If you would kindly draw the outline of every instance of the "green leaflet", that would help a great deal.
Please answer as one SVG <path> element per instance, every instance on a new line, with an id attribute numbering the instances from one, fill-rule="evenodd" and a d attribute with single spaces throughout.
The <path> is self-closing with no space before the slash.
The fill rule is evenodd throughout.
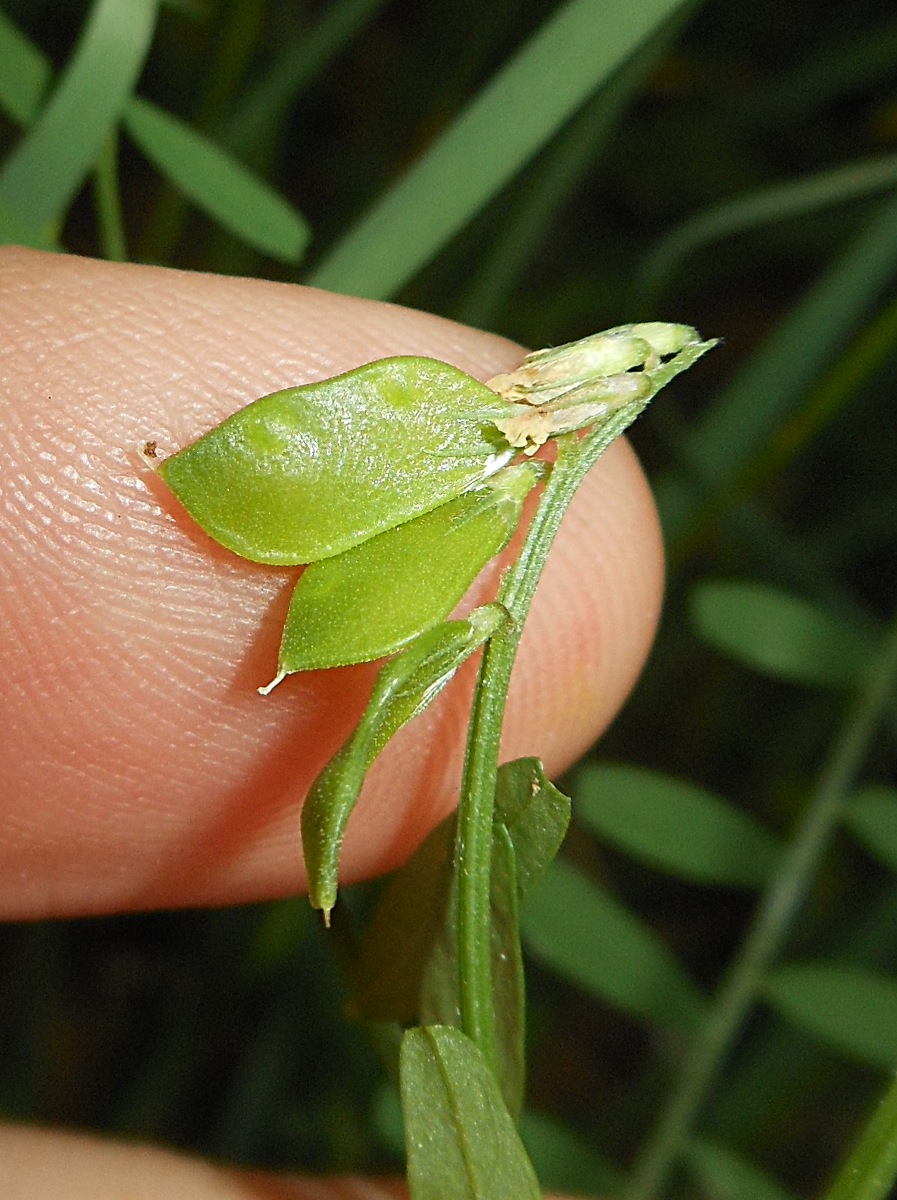
<path id="1" fill-rule="evenodd" d="M 520 903 L 525 902 L 541 881 L 560 848 L 570 822 L 571 800 L 546 778 L 542 761 L 533 757 L 525 757 L 501 764 L 497 778 L 495 819 L 507 829 L 515 854 L 517 887 Z"/>
<path id="2" fill-rule="evenodd" d="M 392 876 L 378 903 L 362 942 L 353 974 L 353 1007 L 368 1019 L 413 1022 L 425 1011 L 433 1022 L 448 1023 L 458 1020 L 456 928 L 449 905 L 452 849 L 456 831 L 456 814 L 452 814 L 433 830 L 408 862 Z M 496 841 L 502 843 L 503 851 L 492 858 L 492 909 L 495 922 L 498 910 L 508 911 L 507 886 L 509 857 L 512 861 L 518 903 L 523 903 L 540 880 L 563 840 L 570 813 L 570 801 L 549 782 L 538 759 L 526 758 L 503 764 L 499 769 L 496 792 Z M 493 979 L 506 964 L 493 961 Z M 506 948 L 496 943 L 496 955 L 505 955 Z M 498 1040 L 500 1061 L 504 1050 L 501 1033 Z M 420 995 L 426 969 L 426 992 Z M 504 853 L 506 837 L 511 841 Z"/>
<path id="3" fill-rule="evenodd" d="M 401 357 L 379 360 L 337 377 L 269 395 L 246 406 L 193 444 L 163 461 L 158 471 L 196 521 L 220 544 L 253 561 L 282 565 L 309 563 L 336 555 L 384 531 L 434 509 L 493 475 L 514 456 L 493 423 L 511 408 L 489 388 L 452 366 L 422 357 Z"/>
<path id="4" fill-rule="evenodd" d="M 410 1029 L 403 1038 L 400 1061 L 401 1098 L 405 1122 L 409 1191 L 414 1200 L 533 1200 L 540 1200 L 540 1189 L 513 1122 L 503 1102 L 495 1078 L 475 1045 L 460 1030 L 438 1026 Z"/>
<path id="5" fill-rule="evenodd" d="M 498 604 L 476 609 L 464 620 L 446 622 L 422 634 L 379 671 L 368 706 L 354 732 L 315 780 L 303 806 L 301 822 L 304 854 L 309 880 L 309 899 L 313 906 L 323 910 L 326 922 L 336 900 L 339 855 L 346 824 L 360 792 L 368 768 L 395 732 L 425 709 L 451 679 L 458 667 L 508 620 L 506 611 Z"/>
<path id="6" fill-rule="evenodd" d="M 483 566 L 506 546 L 517 527 L 525 497 L 543 473 L 543 464 L 527 463 L 509 467 L 484 484 L 408 522 L 380 534 L 343 553 L 309 566 L 295 586 L 279 654 L 277 681 L 288 673 L 368 661 L 393 653 L 418 633 L 445 619 L 466 592 Z"/>

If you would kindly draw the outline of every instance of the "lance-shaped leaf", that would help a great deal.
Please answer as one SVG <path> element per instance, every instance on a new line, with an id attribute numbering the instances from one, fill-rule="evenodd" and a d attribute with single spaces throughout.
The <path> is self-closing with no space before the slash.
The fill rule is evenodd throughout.
<path id="1" fill-rule="evenodd" d="M 528 757 L 506 762 L 498 769 L 495 819 L 507 829 L 514 848 L 518 894 L 522 904 L 535 889 L 560 849 L 570 821 L 571 800 L 547 779 L 542 762 L 538 758 Z"/>
<path id="2" fill-rule="evenodd" d="M 390 654 L 420 633 L 447 618 L 485 564 L 506 546 L 519 522 L 524 499 L 543 472 L 543 464 L 529 463 L 511 466 L 480 486 L 413 520 L 389 530 L 337 556 L 310 565 L 302 575 L 294 590 L 280 649 L 277 681 L 288 673 L 368 661 Z"/>
<path id="3" fill-rule="evenodd" d="M 409 1190 L 414 1200 L 537 1200 L 542 1196 L 536 1177 L 489 1067 L 474 1044 L 459 1030 L 441 1026 L 410 1029 L 403 1038 L 400 1061 L 401 1098 L 405 1124 Z"/>
<path id="4" fill-rule="evenodd" d="M 353 971 L 353 1008 L 368 1019 L 446 1024 L 458 1020 L 456 931 L 451 904 L 451 860 L 456 828 L 456 814 L 451 814 L 427 837 L 409 861 L 393 874 L 382 894 L 361 943 Z M 496 792 L 496 839 L 510 837 L 510 844 L 492 858 L 492 922 L 498 927 L 501 913 L 509 913 L 508 880 L 514 881 L 518 904 L 524 902 L 559 849 L 570 818 L 570 801 L 546 779 L 540 760 L 527 758 L 503 764 L 499 769 Z M 511 967 L 500 935 L 493 942 L 493 980 Z M 499 1030 L 498 1058 L 503 1056 L 502 1035 Z M 509 855 L 512 851 L 514 875 L 507 869 Z M 426 991 L 422 993 L 426 969 Z"/>
<path id="5" fill-rule="evenodd" d="M 345 829 L 369 767 L 394 733 L 431 703 L 465 661 L 510 618 L 500 605 L 490 605 L 474 610 L 467 619 L 445 622 L 422 634 L 379 671 L 368 706 L 354 732 L 313 783 L 302 810 L 303 849 L 309 880 L 309 896 L 312 906 L 323 910 L 327 922 L 337 896 L 339 855 Z"/>
<path id="6" fill-rule="evenodd" d="M 546 779 L 540 760 L 527 758 L 504 764 L 498 771 L 490 879 L 491 973 L 495 1021 L 496 1073 L 507 1107 L 516 1119 L 522 1110 L 524 1078 L 525 991 L 519 930 L 519 908 L 541 879 L 559 849 L 569 822 L 570 801 Z M 422 983 L 420 1015 L 424 1023 L 460 1025 L 459 956 L 455 893 L 447 897 L 443 928 L 434 941 Z"/>
<path id="7" fill-rule="evenodd" d="M 157 470 L 201 527 L 224 546 L 251 560 L 283 566 L 325 559 L 433 509 L 481 483 L 507 463 L 514 454 L 493 423 L 511 407 L 487 387 L 456 368 L 427 358 L 402 357 L 379 360 L 337 377 L 272 394 L 251 403 L 185 449 L 163 461 Z"/>

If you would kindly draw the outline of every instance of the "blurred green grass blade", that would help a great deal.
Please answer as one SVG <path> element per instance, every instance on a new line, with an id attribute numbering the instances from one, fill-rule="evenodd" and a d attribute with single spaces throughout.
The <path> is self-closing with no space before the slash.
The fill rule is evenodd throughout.
<path id="1" fill-rule="evenodd" d="M 693 589 L 690 599 L 691 619 L 696 630 L 705 641 L 754 670 L 777 679 L 809 686 L 853 686 L 859 683 L 871 664 L 875 644 L 858 625 L 849 619 L 765 584 L 720 581 L 704 583 Z"/>
<path id="2" fill-rule="evenodd" d="M 722 489 L 758 455 L 775 430 L 799 405 L 806 390 L 838 353 L 860 319 L 897 272 L 897 198 L 890 198 L 824 275 L 778 325 L 706 416 L 693 427 L 686 448 L 687 466 L 697 471 L 702 482 L 714 489 Z"/>
<path id="3" fill-rule="evenodd" d="M 645 924 L 565 861 L 557 860 L 520 914 L 525 949 L 556 974 L 617 1007 L 660 1024 L 674 1024 L 691 1030 L 703 1012 L 702 997 L 668 949 Z"/>
<path id="4" fill-rule="evenodd" d="M 0 202 L 29 225 L 41 230 L 55 230 L 63 221 L 67 208 L 87 176 L 139 77 L 155 28 L 158 0 L 96 0 L 70 62 L 41 114 L 7 159 L 0 173 Z"/>
<path id="5" fill-rule="evenodd" d="M 602 155 L 621 115 L 695 7 L 693 0 L 687 3 L 614 72 L 608 80 L 551 142 L 520 188 L 509 217 L 498 226 L 496 237 L 476 270 L 475 277 L 455 314 L 458 320 L 480 327 L 488 327 L 499 307 L 527 271 L 532 258 L 548 236 L 559 209 L 597 158 Z"/>
<path id="6" fill-rule="evenodd" d="M 238 237 L 256 248 L 280 260 L 293 263 L 300 259 L 310 236 L 308 226 L 300 215 L 272 188 L 255 176 L 211 141 L 171 114 L 145 100 L 134 97 L 124 111 L 124 125 L 132 139 L 167 178 L 199 207 Z"/>
<path id="7" fill-rule="evenodd" d="M 336 0 L 323 9 L 318 22 L 281 48 L 265 73 L 250 85 L 220 129 L 221 143 L 242 157 L 267 138 L 280 121 L 284 113 L 342 49 L 377 13 L 388 0 Z"/>
<path id="8" fill-rule="evenodd" d="M 793 128 L 823 107 L 855 95 L 871 85 L 889 86 L 897 56 L 897 21 L 873 17 L 869 22 L 850 33 L 844 28 L 834 37 L 822 40 L 818 51 L 802 56 L 802 60 L 791 64 L 781 82 L 770 80 L 768 86 L 757 90 L 753 97 L 740 96 L 740 115 L 752 124 L 767 124 L 780 128 L 785 124 Z"/>
<path id="9" fill-rule="evenodd" d="M 0 244 L 15 244 L 41 250 L 58 251 L 60 247 L 57 241 L 47 231 L 34 228 L 21 218 L 18 212 L 10 210 L 0 198 Z"/>
<path id="10" fill-rule="evenodd" d="M 324 288 L 374 298 L 389 298 L 422 268 L 514 175 L 659 24 L 675 12 L 682 0 L 604 0 L 567 0 L 487 85 L 403 178 L 357 222 L 313 273 L 309 282 Z"/>
<path id="11" fill-rule="evenodd" d="M 888 866 L 897 872 L 897 788 L 882 786 L 866 788 L 851 797 L 845 809 L 844 820 L 846 827 L 868 850 Z"/>
<path id="12" fill-rule="evenodd" d="M 519 1125 L 520 1135 L 541 1183 L 546 1190 L 591 1195 L 612 1195 L 618 1192 L 621 1176 L 611 1163 L 594 1149 L 590 1142 L 559 1122 L 543 1114 L 528 1110 L 523 1113 Z"/>
<path id="13" fill-rule="evenodd" d="M 768 1175 L 742 1156 L 713 1140 L 698 1138 L 687 1147 L 683 1159 L 701 1189 L 701 1194 L 710 1197 L 723 1197 L 727 1200 L 795 1200 L 794 1196 Z"/>
<path id="14" fill-rule="evenodd" d="M 695 251 L 710 244 L 746 231 L 791 218 L 801 217 L 830 207 L 866 197 L 897 185 L 897 155 L 889 155 L 854 163 L 751 193 L 698 214 L 666 235 L 648 256 L 641 269 L 641 290 L 646 296 L 653 297 Z"/>
<path id="15" fill-rule="evenodd" d="M 825 1197 L 825 1200 L 883 1200 L 892 1195 L 892 1188 L 897 1177 L 897 1080 L 893 1080 L 882 1101 L 865 1127 L 858 1141 Z"/>
<path id="16" fill-rule="evenodd" d="M 864 386 L 897 355 L 897 297 L 883 307 L 858 333 L 811 392 L 806 401 L 778 430 L 773 440 L 764 453 L 763 476 L 768 479 L 782 473 L 794 458 L 840 414 L 861 392 Z M 868 535 L 868 523 L 862 520 L 854 506 L 843 514 L 862 538 Z M 889 495 L 891 516 L 894 510 L 893 496 Z M 887 521 L 889 532 L 893 527 L 893 518 Z M 827 537 L 830 531 L 829 525 L 822 536 Z"/>
<path id="17" fill-rule="evenodd" d="M 7 15 L 0 11 L 0 107 L 12 120 L 21 125 L 29 125 L 36 117 L 52 77 L 52 66 L 47 58 Z"/>
<path id="18" fill-rule="evenodd" d="M 780 861 L 781 848 L 773 837 L 752 819 L 721 799 L 693 785 L 656 772 L 628 766 L 586 764 L 577 771 L 573 786 L 577 819 L 600 837 L 655 867 L 683 878 L 709 884 L 759 888 L 767 882 Z"/>
<path id="19" fill-rule="evenodd" d="M 767 978 L 763 991 L 764 997 L 778 1013 L 827 1045 L 855 1060 L 892 1071 L 897 1067 L 897 979 L 856 967 L 832 964 L 798 964 L 779 968 Z"/>

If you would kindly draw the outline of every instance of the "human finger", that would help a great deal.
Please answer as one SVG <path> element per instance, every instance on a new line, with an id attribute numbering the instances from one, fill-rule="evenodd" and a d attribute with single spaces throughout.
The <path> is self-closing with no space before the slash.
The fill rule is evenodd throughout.
<path id="1" fill-rule="evenodd" d="M 137 458 L 134 447 L 151 437 L 170 449 L 183 446 L 252 398 L 391 354 L 425 354 L 452 362 L 482 379 L 517 364 L 521 351 L 508 342 L 425 314 L 292 286 L 5 250 L 0 253 L 0 327 L 4 332 L 0 433 L 6 467 L 0 475 L 0 627 L 6 669 L 0 711 L 6 754 L 0 793 L 0 914 L 29 917 L 247 901 L 295 892 L 304 886 L 296 815 L 311 780 L 350 731 L 363 706 L 375 666 L 293 676 L 266 700 L 254 688 L 270 678 L 293 573 L 245 562 L 210 542 Z M 576 498 L 554 548 L 524 635 L 507 716 L 505 754 L 538 754 L 552 773 L 570 764 L 610 721 L 639 671 L 653 634 L 660 599 L 661 552 L 654 510 L 638 464 L 621 442 L 602 459 Z M 457 792 L 471 674 L 467 670 L 426 714 L 402 731 L 376 764 L 345 841 L 342 872 L 348 882 L 394 867 L 450 808 Z M 497 567 L 478 584 L 484 597 L 495 587 Z"/>

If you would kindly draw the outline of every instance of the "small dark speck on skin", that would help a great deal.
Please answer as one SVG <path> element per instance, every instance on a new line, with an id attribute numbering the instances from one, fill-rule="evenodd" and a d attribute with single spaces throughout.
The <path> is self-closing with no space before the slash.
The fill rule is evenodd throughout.
<path id="1" fill-rule="evenodd" d="M 143 453 L 147 458 L 154 459 L 158 457 L 157 450 L 157 442 L 153 440 L 146 442 L 143 448 Z"/>

